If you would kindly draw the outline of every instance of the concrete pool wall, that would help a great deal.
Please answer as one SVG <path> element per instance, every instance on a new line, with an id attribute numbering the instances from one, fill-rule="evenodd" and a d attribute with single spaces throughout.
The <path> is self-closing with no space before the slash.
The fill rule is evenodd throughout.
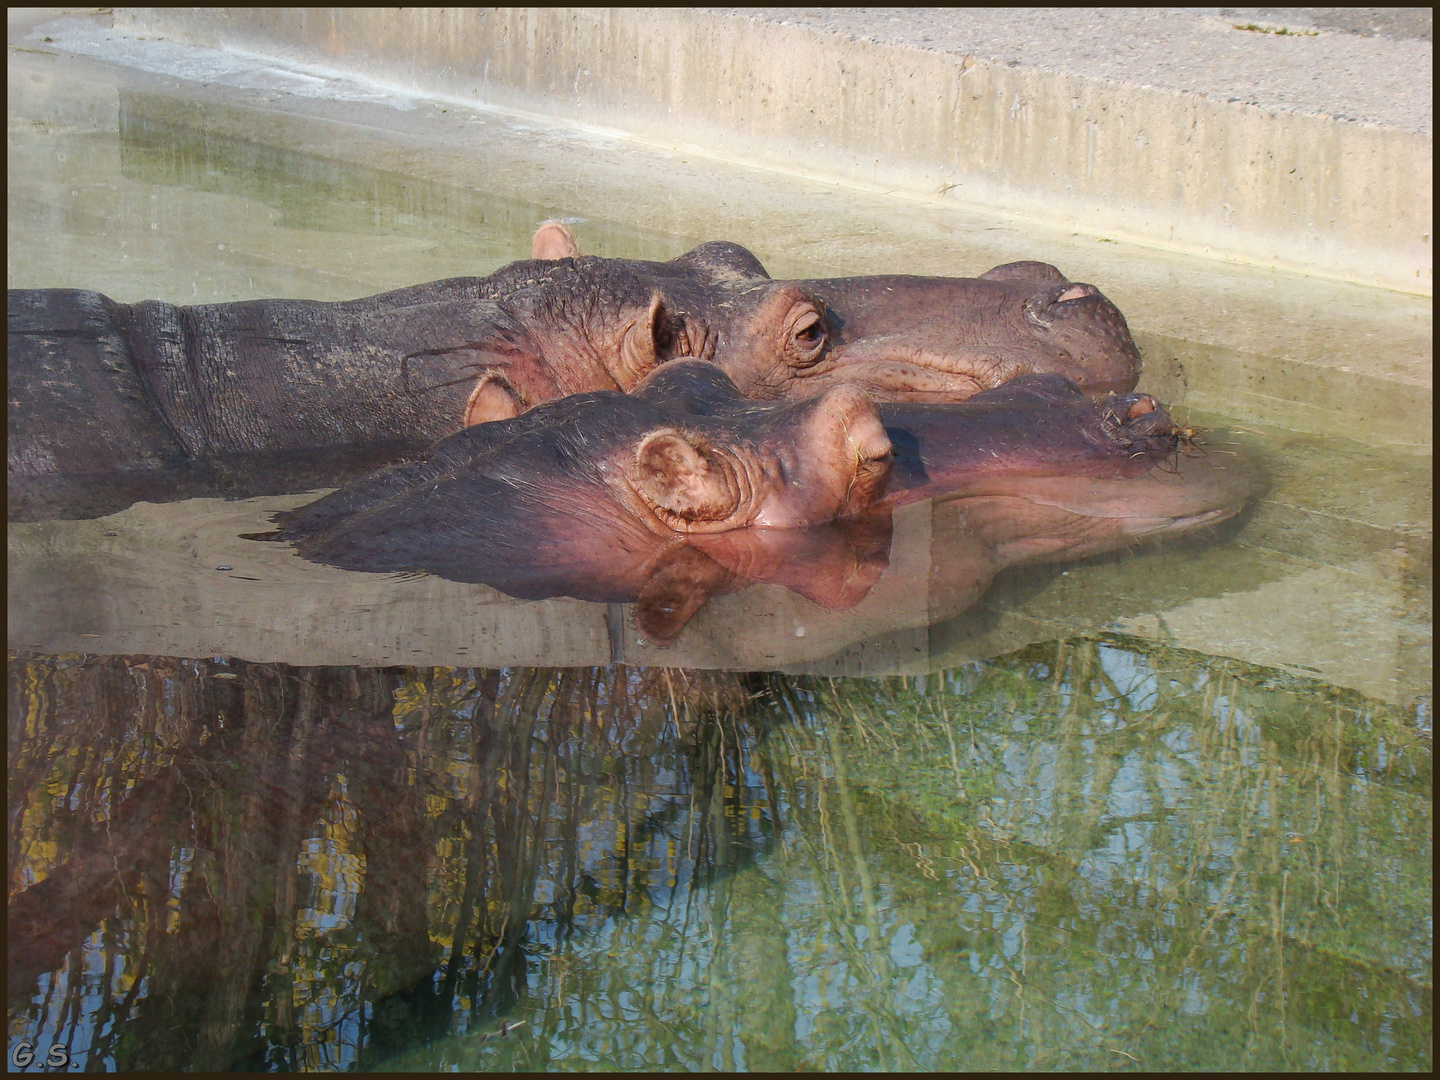
<path id="1" fill-rule="evenodd" d="M 960 32 L 940 9 L 908 9 L 878 22 L 875 9 L 698 9 L 514 8 L 508 9 L 116 8 L 116 26 L 338 69 L 408 90 L 603 126 L 694 152 L 931 199 L 947 199 L 1088 234 L 1424 294 L 1432 291 L 1431 42 L 1420 35 L 1368 36 L 1313 29 L 1303 14 L 1331 9 L 1283 9 L 1296 24 L 1248 21 L 1235 11 L 1069 10 L 1060 26 L 1052 13 L 995 13 L 1011 40 L 985 27 L 990 52 L 1016 57 L 1005 61 L 967 50 L 979 31 Z M 1085 59 L 1098 51 L 1115 56 L 1114 65 Z M 1324 77 L 1351 85 L 1327 94 Z"/>

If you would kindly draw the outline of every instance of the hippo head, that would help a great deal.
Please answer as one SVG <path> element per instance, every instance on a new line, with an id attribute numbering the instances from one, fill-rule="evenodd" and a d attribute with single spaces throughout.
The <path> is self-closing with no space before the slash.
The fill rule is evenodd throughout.
<path id="1" fill-rule="evenodd" d="M 801 404 L 758 412 L 743 434 L 728 426 L 664 426 L 647 431 L 633 447 L 621 447 L 606 467 L 618 498 L 634 497 L 665 527 L 677 533 L 723 532 L 746 526 L 792 528 L 853 516 L 872 505 L 883 491 L 890 470 L 891 444 L 872 402 L 857 388 L 841 385 Z"/>
<path id="2" fill-rule="evenodd" d="M 629 432 L 620 432 L 596 466 L 614 498 L 639 517 L 673 533 L 719 533 L 749 526 L 793 528 L 854 516 L 873 505 L 882 495 L 891 469 L 892 447 L 875 406 L 863 392 L 847 384 L 833 387 L 819 397 L 799 403 L 766 403 L 743 401 L 723 373 L 711 365 L 694 360 L 670 363 L 643 382 L 634 395 L 653 415 L 639 418 Z"/>
<path id="3" fill-rule="evenodd" d="M 874 405 L 854 387 L 840 387 L 801 403 L 745 401 L 713 364 L 683 359 L 660 369 L 631 395 L 600 391 L 543 404 L 511 419 L 471 427 L 436 444 L 425 460 L 392 468 L 277 518 L 300 555 L 312 561 L 363 571 L 424 571 L 454 580 L 486 583 L 522 599 L 566 595 L 593 601 L 636 601 L 636 622 L 649 641 L 668 643 L 708 597 L 760 580 L 782 584 L 834 610 L 858 604 L 887 565 L 889 515 L 865 513 L 883 497 L 893 452 Z"/>
<path id="4" fill-rule="evenodd" d="M 632 556 L 648 561 L 657 543 L 678 537 L 723 533 L 748 527 L 798 528 L 857 516 L 881 500 L 891 469 L 892 448 L 876 408 L 862 392 L 842 385 L 806 402 L 753 402 L 740 399 L 724 374 L 707 362 L 681 360 L 665 366 L 630 395 L 602 391 L 548 402 L 510 420 L 474 426 L 437 443 L 425 460 L 390 469 L 283 518 L 286 533 L 306 557 L 354 569 L 452 571 L 461 563 L 536 565 L 549 570 L 578 563 L 593 565 L 595 551 L 614 552 L 613 566 L 594 569 L 603 577 Z"/>
<path id="5" fill-rule="evenodd" d="M 747 396 L 805 398 L 841 381 L 858 385 L 878 401 L 958 402 L 1023 375 L 1062 374 L 1088 395 L 1129 391 L 1138 379 L 1141 358 L 1120 312 L 1092 285 L 1072 283 L 1048 264 L 1024 263 L 998 267 L 977 279 L 888 276 L 771 283 L 753 307 L 755 327 L 767 329 L 785 316 L 804 331 L 803 348 L 767 348 L 770 337 L 733 335 L 729 347 L 717 349 L 715 358 Z"/>
<path id="6" fill-rule="evenodd" d="M 1141 359 L 1121 312 L 1092 285 L 1070 282 L 1056 267 L 1040 262 L 1014 262 L 995 267 L 978 278 L 889 276 L 773 281 L 755 256 L 738 244 L 715 242 L 702 245 L 666 264 L 596 259 L 596 271 L 633 275 L 652 285 L 651 304 L 644 317 L 630 319 L 633 339 L 625 339 L 618 388 L 626 389 L 651 366 L 677 356 L 708 358 L 725 370 L 745 397 L 807 399 L 842 381 L 856 384 L 878 401 L 960 401 L 1025 374 L 1062 374 L 1088 395 L 1129 391 L 1138 379 Z M 584 262 L 567 228 L 549 221 L 535 234 L 534 256 Z"/>
<path id="7" fill-rule="evenodd" d="M 485 291 L 500 310 L 486 342 L 476 345 L 473 369 L 478 373 L 463 414 L 464 426 L 511 418 L 541 402 L 602 388 L 630 392 L 661 366 L 678 359 L 716 360 L 720 355 L 755 356 L 796 368 L 812 364 L 822 355 L 828 341 L 823 304 L 795 283 L 772 282 L 756 258 L 738 244 L 710 242 L 666 263 L 583 256 L 563 223 L 546 221 L 534 235 L 531 260 L 514 263 L 486 279 Z"/>

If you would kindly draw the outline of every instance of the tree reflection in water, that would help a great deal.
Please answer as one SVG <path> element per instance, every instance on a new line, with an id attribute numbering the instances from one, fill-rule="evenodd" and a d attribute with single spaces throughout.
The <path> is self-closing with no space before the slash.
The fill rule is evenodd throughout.
<path id="1" fill-rule="evenodd" d="M 1262 669 L 1120 639 L 1052 643 L 928 677 L 841 680 L 648 669 L 352 669 L 147 657 L 12 657 L 10 665 L 9 993 L 11 1043 L 65 1044 L 85 1067 L 105 1069 L 570 1068 L 1427 1068 L 1430 1061 L 1430 744 L 1414 713 Z"/>

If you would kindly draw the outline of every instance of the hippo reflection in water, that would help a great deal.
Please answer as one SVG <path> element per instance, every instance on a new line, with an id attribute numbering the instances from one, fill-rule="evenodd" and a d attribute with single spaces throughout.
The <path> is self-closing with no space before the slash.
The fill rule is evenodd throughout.
<path id="1" fill-rule="evenodd" d="M 1149 535 L 1178 533 L 1231 516 L 1243 506 L 1249 490 L 1244 475 L 1191 464 L 1184 473 L 1156 471 L 1175 462 L 1179 433 L 1167 413 L 1144 393 L 1089 400 L 1061 376 L 1026 376 L 957 404 L 874 403 L 856 387 L 842 384 L 804 402 L 752 402 L 715 366 L 689 359 L 664 366 L 629 395 L 600 391 L 545 404 L 510 420 L 476 426 L 441 441 L 423 461 L 396 466 L 276 519 L 282 531 L 263 538 L 291 540 L 305 559 L 354 570 L 429 572 L 452 580 L 485 583 L 522 598 L 566 595 L 590 601 L 636 602 L 637 626 L 650 641 L 668 644 L 708 597 L 756 581 L 782 584 L 829 608 L 845 610 L 862 600 L 888 563 L 891 509 L 935 496 L 970 499 L 970 548 L 942 570 L 952 594 L 974 600 L 998 570 L 1018 562 L 1088 555 Z"/>
<path id="2" fill-rule="evenodd" d="M 1053 267 L 1037 263 L 1009 263 L 975 279 L 886 277 L 773 282 L 752 254 L 735 244 L 711 242 L 666 263 L 579 256 L 564 227 L 550 224 L 535 236 L 535 253 L 551 257 L 514 263 L 485 278 L 456 278 L 346 302 L 264 300 L 183 307 L 154 301 L 120 305 L 93 291 L 11 290 L 8 297 L 9 471 L 22 502 L 53 479 L 117 473 L 146 498 L 161 498 L 174 473 L 245 455 L 303 456 L 359 446 L 393 460 L 471 423 L 508 418 L 540 403 L 584 391 L 630 391 L 662 364 L 687 356 L 709 360 L 727 372 L 745 397 L 805 399 L 847 382 L 879 400 L 953 401 L 1027 373 L 1061 373 L 1089 393 L 1129 390 L 1137 378 L 1140 359 L 1120 313 L 1091 286 L 1070 283 Z"/>

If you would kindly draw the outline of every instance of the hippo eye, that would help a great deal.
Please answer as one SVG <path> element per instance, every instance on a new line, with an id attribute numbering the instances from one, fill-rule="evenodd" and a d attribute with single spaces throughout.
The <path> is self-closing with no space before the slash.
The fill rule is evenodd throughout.
<path id="1" fill-rule="evenodd" d="M 818 362 L 828 341 L 828 328 L 822 311 L 811 303 L 797 304 L 790 317 L 787 338 L 792 363 L 799 367 L 808 367 Z"/>

